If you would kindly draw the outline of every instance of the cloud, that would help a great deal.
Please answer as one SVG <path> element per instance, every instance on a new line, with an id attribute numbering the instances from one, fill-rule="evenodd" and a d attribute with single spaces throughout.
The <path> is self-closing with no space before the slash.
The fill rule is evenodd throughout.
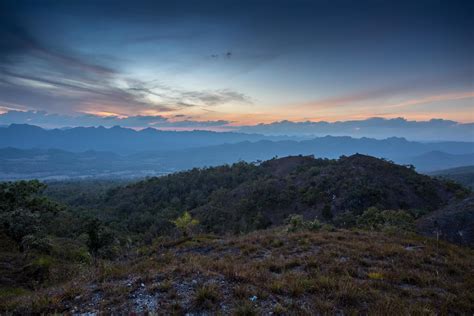
<path id="1" fill-rule="evenodd" d="M 315 122 L 308 121 L 302 122 L 294 122 L 286 120 L 265 124 L 260 124 L 244 126 L 240 125 L 233 125 L 234 122 L 227 120 L 195 120 L 188 116 L 179 114 L 168 117 L 157 115 L 141 115 L 122 117 L 112 115 L 108 116 L 102 116 L 95 114 L 88 114 L 66 115 L 48 113 L 44 111 L 18 111 L 4 109 L 4 113 L 0 114 L 0 125 L 8 125 L 14 123 L 35 125 L 47 128 L 53 128 L 87 126 L 103 126 L 107 127 L 118 126 L 140 129 L 151 127 L 166 130 L 200 130 L 231 131 L 269 135 L 283 135 L 303 137 L 308 138 L 328 135 L 379 138 L 384 138 L 396 136 L 414 140 L 455 140 L 474 141 L 474 123 L 460 123 L 452 120 L 436 119 L 425 121 L 417 121 L 400 118 L 388 119 L 377 117 L 361 120 L 357 120 L 330 122 L 323 121 Z"/>
<path id="2" fill-rule="evenodd" d="M 436 102 L 445 101 L 460 100 L 474 98 L 474 91 L 470 92 L 462 92 L 450 93 L 435 95 L 428 96 L 420 98 L 411 99 L 398 103 L 390 105 L 386 107 L 393 108 L 399 108 L 416 105 Z"/>
<path id="3" fill-rule="evenodd" d="M 403 94 L 408 94 L 429 89 L 432 90 L 437 87 L 442 87 L 448 85 L 461 85 L 472 78 L 472 71 L 467 71 L 453 72 L 447 75 L 427 78 L 418 78 L 415 80 L 406 80 L 400 83 L 372 89 L 369 89 L 343 95 L 326 98 L 306 103 L 302 106 L 314 109 L 321 109 L 339 107 L 345 107 L 364 102 L 379 100 L 383 98 L 387 98 Z M 472 97 L 474 92 L 470 91 L 466 92 L 454 92 L 427 96 L 387 106 L 388 107 L 400 107 L 418 104 L 435 102 L 439 101 L 456 100 Z"/>
<path id="4" fill-rule="evenodd" d="M 92 112 L 115 113 L 122 116 L 149 113 L 166 113 L 176 111 L 182 108 L 215 106 L 231 102 L 240 102 L 251 103 L 250 98 L 240 93 L 230 90 L 196 90 L 171 87 L 156 81 L 148 82 L 138 79 L 133 79 L 121 70 L 121 64 L 112 56 L 80 52 L 70 48 L 62 42 L 54 42 L 51 37 L 36 33 L 33 27 L 35 21 L 26 19 L 22 14 L 27 14 L 40 9 L 23 4 L 16 8 L 12 3 L 2 3 L 0 7 L 0 106 L 7 107 L 8 104 L 18 104 L 17 109 L 31 109 L 59 113 Z M 74 5 L 64 5 L 74 11 Z M 76 12 L 80 15 L 85 12 Z"/>
<path id="5" fill-rule="evenodd" d="M 135 128 L 145 128 L 150 127 L 168 129 L 184 129 L 210 129 L 218 127 L 224 128 L 232 122 L 226 120 L 206 121 L 199 121 L 187 119 L 183 120 L 173 119 L 158 115 L 141 115 L 124 117 L 114 116 L 102 116 L 91 114 L 82 114 L 74 116 L 70 115 L 51 114 L 44 111 L 22 111 L 8 110 L 0 115 L 0 125 L 8 125 L 13 123 L 18 124 L 26 124 L 35 125 L 47 128 L 76 127 L 79 126 L 104 126 L 106 127 L 119 126 Z"/>
<path id="6" fill-rule="evenodd" d="M 251 104 L 252 102 L 251 98 L 241 93 L 227 89 L 195 91 L 191 91 L 178 88 L 173 88 L 166 85 L 155 82 L 142 82 L 136 80 L 128 82 L 131 86 L 128 90 L 144 97 L 150 95 L 158 98 L 165 104 L 171 106 L 188 108 L 191 107 L 206 107 L 224 104 L 232 102 L 239 103 Z"/>
<path id="7" fill-rule="evenodd" d="M 384 138 L 396 136 L 403 137 L 414 140 L 459 140 L 474 141 L 474 123 L 465 123 L 465 124 L 450 120 L 438 119 L 433 119 L 426 121 L 413 121 L 402 118 L 387 119 L 378 117 L 370 118 L 369 119 L 331 122 L 322 121 L 316 122 L 307 121 L 303 122 L 281 121 L 268 124 L 261 124 L 237 127 L 235 131 L 250 133 L 256 133 L 268 135 L 281 135 L 304 136 L 308 137 L 313 136 L 323 136 L 327 135 L 380 138 Z"/>

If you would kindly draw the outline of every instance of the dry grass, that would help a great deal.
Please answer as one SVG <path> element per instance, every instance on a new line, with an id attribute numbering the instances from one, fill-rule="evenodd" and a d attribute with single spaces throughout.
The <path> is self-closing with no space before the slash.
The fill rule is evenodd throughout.
<path id="1" fill-rule="evenodd" d="M 8 305 L 0 296 L 1 309 L 25 312 L 55 312 L 71 311 L 71 306 L 77 306 L 79 311 L 140 311 L 137 306 L 143 301 L 155 303 L 154 308 L 169 314 L 178 313 L 206 311 L 225 314 L 250 315 L 272 312 L 276 314 L 305 314 L 364 313 L 381 315 L 422 314 L 470 314 L 474 309 L 474 254 L 472 250 L 440 242 L 439 248 L 434 241 L 416 236 L 400 236 L 358 231 L 310 232 L 287 233 L 281 230 L 258 231 L 244 236 L 219 239 L 212 237 L 198 238 L 148 249 L 127 262 L 99 262 L 91 273 L 80 280 L 80 286 L 56 286 L 31 293 L 26 291 L 13 300 L 9 296 Z"/>

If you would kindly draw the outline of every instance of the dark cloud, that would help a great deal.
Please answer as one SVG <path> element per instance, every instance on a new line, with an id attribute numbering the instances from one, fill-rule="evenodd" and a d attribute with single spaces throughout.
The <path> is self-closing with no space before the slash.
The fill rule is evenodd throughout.
<path id="1" fill-rule="evenodd" d="M 143 81 L 129 78 L 121 71 L 116 58 L 98 53 L 90 54 L 80 53 L 61 42 L 54 43 L 53 36 L 48 37 L 35 31 L 34 24 L 49 23 L 43 19 L 50 15 L 56 18 L 66 16 L 81 20 L 86 24 L 90 21 L 97 24 L 96 18 L 107 20 L 112 12 L 116 18 L 126 17 L 135 22 L 146 23 L 156 20 L 150 18 L 149 12 L 156 12 L 156 5 L 152 2 L 144 1 L 137 8 L 124 11 L 118 8 L 126 6 L 126 2 L 116 1 L 111 8 L 109 4 L 85 1 L 80 3 L 73 1 L 64 2 L 46 1 L 40 6 L 28 1 L 15 2 L 6 0 L 0 4 L 0 104 L 20 104 L 22 108 L 27 108 L 51 112 L 100 111 L 122 114 L 126 113 L 151 111 L 158 112 L 169 112 L 183 107 L 212 106 L 229 102 L 250 102 L 248 96 L 228 90 L 190 91 L 155 83 L 151 85 Z M 179 31 L 175 34 L 151 34 L 132 37 L 132 41 L 144 42 L 175 38 L 186 39 L 195 37 L 195 32 Z M 52 36 L 62 31 L 49 28 Z M 109 14 L 100 17 L 102 11 Z M 173 9 L 173 5 L 166 8 Z"/>
<path id="2" fill-rule="evenodd" d="M 402 1 L 287 1 L 249 0 L 195 1 L 175 0 L 114 1 L 2 0 L 0 4 L 0 106 L 44 110 L 49 112 L 68 113 L 83 111 L 110 112 L 121 114 L 166 112 L 197 107 L 210 112 L 210 107 L 231 102 L 252 103 L 250 96 L 230 89 L 217 89 L 211 85 L 224 76 L 230 87 L 241 74 L 253 73 L 236 84 L 240 87 L 250 86 L 249 91 L 261 91 L 267 105 L 280 102 L 270 96 L 272 89 L 278 88 L 297 100 L 300 90 L 308 102 L 316 95 L 321 97 L 320 105 L 328 106 L 399 96 L 415 90 L 461 90 L 472 87 L 474 44 L 473 1 Z M 428 83 L 420 85 L 407 79 L 455 72 L 466 71 L 467 75 L 454 82 Z M 178 84 L 183 73 L 199 90 L 147 81 L 156 71 L 165 83 L 168 75 Z M 336 88 L 327 90 L 336 97 L 327 97 L 317 84 L 324 81 Z M 253 71 L 263 65 L 274 67 L 261 72 Z M 405 82 L 404 86 L 389 88 L 394 82 Z M 139 78 L 132 81 L 129 76 Z"/>

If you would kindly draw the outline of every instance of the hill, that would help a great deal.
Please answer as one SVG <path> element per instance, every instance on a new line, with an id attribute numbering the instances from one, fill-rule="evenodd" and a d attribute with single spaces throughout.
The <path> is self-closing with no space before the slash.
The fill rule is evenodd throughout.
<path id="1" fill-rule="evenodd" d="M 334 160 L 316 159 L 310 156 L 293 156 L 252 164 L 243 162 L 211 168 L 195 169 L 124 185 L 106 181 L 56 183 L 45 196 L 46 185 L 36 181 L 0 182 L 0 313 L 11 314 L 153 312 L 185 314 L 234 314 L 238 315 L 310 313 L 333 314 L 416 314 L 428 311 L 437 314 L 466 314 L 473 310 L 472 276 L 474 253 L 472 199 L 468 190 L 455 183 L 419 174 L 411 168 L 365 155 L 355 155 Z M 463 247 L 417 235 L 418 232 L 464 245 Z"/>
<path id="2" fill-rule="evenodd" d="M 170 226 L 169 221 L 170 217 L 175 217 L 184 210 L 188 210 L 200 220 L 204 229 L 210 232 L 247 231 L 281 224 L 291 214 L 302 214 L 305 218 L 336 219 L 348 212 L 353 215 L 359 215 L 369 207 L 394 210 L 403 209 L 417 213 L 431 211 L 444 205 L 457 194 L 464 194 L 464 188 L 416 173 L 413 169 L 368 156 L 358 154 L 348 157 L 343 157 L 337 160 L 318 159 L 308 156 L 296 156 L 270 160 L 259 164 L 238 163 L 233 165 L 202 169 L 195 169 L 157 178 L 153 178 L 109 191 L 105 199 L 97 207 L 114 216 L 120 215 L 120 221 L 136 222 L 141 231 L 147 231 L 151 227 L 165 229 Z"/>
<path id="3" fill-rule="evenodd" d="M 470 166 L 460 167 L 448 169 L 440 170 L 430 173 L 430 175 L 444 178 L 452 180 L 471 188 L 474 189 L 474 166 Z"/>
<path id="4" fill-rule="evenodd" d="M 426 236 L 437 237 L 459 244 L 472 247 L 474 244 L 474 194 L 465 199 L 454 201 L 448 205 L 419 219 L 417 223 L 417 231 Z"/>

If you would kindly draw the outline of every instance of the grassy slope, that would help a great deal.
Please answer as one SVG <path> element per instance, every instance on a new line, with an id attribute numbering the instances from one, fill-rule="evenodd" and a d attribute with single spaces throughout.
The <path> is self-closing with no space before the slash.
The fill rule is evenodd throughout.
<path id="1" fill-rule="evenodd" d="M 243 315 L 273 312 L 277 314 L 293 313 L 310 314 L 316 311 L 326 314 L 361 312 L 370 314 L 449 313 L 470 314 L 474 309 L 474 252 L 469 249 L 415 236 L 345 230 L 289 233 L 280 228 L 234 237 L 222 238 L 204 236 L 176 241 L 158 241 L 153 246 L 141 249 L 127 259 L 115 263 L 102 261 L 84 269 L 67 283 L 34 292 L 4 291 L 0 300 L 0 310 L 13 309 L 20 312 L 89 311 L 140 311 L 157 309 L 163 314 L 207 311 Z"/>

